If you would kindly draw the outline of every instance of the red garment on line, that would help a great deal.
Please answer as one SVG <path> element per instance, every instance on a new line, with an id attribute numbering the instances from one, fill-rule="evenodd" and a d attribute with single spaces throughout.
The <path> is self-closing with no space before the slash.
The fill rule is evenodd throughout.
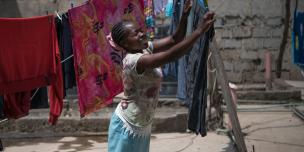
<path id="1" fill-rule="evenodd" d="M 25 106 L 21 108 L 24 109 L 29 107 L 23 105 L 30 105 L 28 104 L 19 104 L 26 101 L 30 103 L 28 96 L 21 96 L 22 92 L 30 92 L 30 90 L 51 84 L 50 95 L 50 123 L 55 124 L 57 119 L 61 112 L 62 107 L 63 91 L 62 75 L 60 57 L 58 61 L 59 51 L 57 41 L 56 31 L 53 14 L 48 16 L 45 16 L 29 18 L 0 18 L 0 91 L 0 95 L 5 95 L 5 107 L 9 106 L 12 114 L 14 114 L 14 110 L 18 111 L 19 107 L 17 106 Z M 25 111 L 24 115 L 15 113 L 17 114 L 14 116 L 10 116 L 10 118 L 18 118 L 27 114 Z"/>
<path id="2" fill-rule="evenodd" d="M 54 39 L 52 33 L 56 30 L 53 22 L 55 17 L 51 16 L 42 16 L 44 17 L 26 18 L 0 18 L 0 66 L 0 94 L 5 94 L 26 91 L 53 83 L 56 77 L 55 54 Z"/>
<path id="3" fill-rule="evenodd" d="M 50 110 L 49 123 L 53 125 L 55 125 L 56 124 L 58 119 L 61 114 L 63 106 L 64 91 L 63 82 L 62 70 L 60 56 L 59 49 L 56 49 L 56 53 L 57 71 L 57 78 L 55 83 L 49 87 L 49 92 L 50 106 Z"/>
<path id="4" fill-rule="evenodd" d="M 7 118 L 16 119 L 23 117 L 27 115 L 28 115 L 30 107 L 30 102 L 31 92 L 25 91 L 27 92 L 22 92 L 9 94 L 5 95 L 4 98 L 5 103 L 4 104 L 4 114 Z M 9 102 L 6 102 L 7 101 Z"/>

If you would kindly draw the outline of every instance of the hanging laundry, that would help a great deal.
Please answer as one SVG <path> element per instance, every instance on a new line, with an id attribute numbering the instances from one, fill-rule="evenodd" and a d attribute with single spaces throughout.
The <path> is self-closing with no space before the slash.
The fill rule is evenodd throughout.
<path id="1" fill-rule="evenodd" d="M 198 4 L 199 5 L 205 7 L 203 8 L 205 12 L 208 8 L 208 1 L 206 0 L 197 0 Z"/>
<path id="2" fill-rule="evenodd" d="M 64 85 L 65 90 L 73 88 L 75 85 L 76 87 L 76 79 L 74 65 L 73 51 L 72 44 L 71 33 L 69 20 L 68 15 L 68 13 L 63 13 L 60 18 L 56 17 L 55 19 L 56 21 L 56 25 L 58 40 L 59 48 L 61 56 L 61 61 L 65 61 L 62 64 L 63 75 Z"/>
<path id="3" fill-rule="evenodd" d="M 155 18 L 154 20 L 155 16 L 153 6 L 153 0 L 144 0 L 144 14 L 146 17 L 145 21 L 147 29 L 146 34 L 147 32 L 147 37 L 149 40 L 153 40 L 154 38 L 154 34 L 155 22 Z"/>
<path id="4" fill-rule="evenodd" d="M 168 17 L 172 17 L 173 15 L 173 7 L 174 9 L 173 4 L 173 0 L 168 0 L 168 2 L 165 8 L 165 16 Z M 174 11 L 176 11 L 175 9 Z"/>
<path id="5" fill-rule="evenodd" d="M 7 94 L 5 95 L 5 99 L 10 103 L 7 103 L 5 109 L 4 106 L 5 104 L 4 99 L 1 95 L 0 98 L 0 119 L 9 118 L 15 119 L 28 115 L 29 109 L 34 109 L 49 108 L 48 103 L 47 90 L 45 86 L 44 88 L 40 88 L 36 93 L 36 89 L 31 92 L 23 92 L 19 93 Z M 30 97 L 34 94 L 35 93 L 34 99 L 30 100 Z"/>
<path id="6" fill-rule="evenodd" d="M 30 106 L 31 109 L 36 109 L 49 108 L 48 97 L 47 92 L 47 88 L 45 87 L 41 87 L 43 88 L 39 88 L 37 92 L 37 89 L 32 90 L 31 92 L 31 96 L 33 96 L 33 99 L 29 102 L 31 103 Z"/>
<path id="7" fill-rule="evenodd" d="M 50 102 L 50 114 L 48 122 L 53 125 L 55 125 L 56 124 L 58 119 L 61 114 L 63 106 L 64 90 L 63 82 L 63 78 L 61 62 L 61 58 L 59 50 L 57 36 L 55 32 L 53 34 L 53 38 L 55 42 L 55 53 L 56 73 L 57 75 L 56 80 L 53 84 L 48 87 L 49 93 L 48 91 Z M 55 27 L 54 20 L 53 21 L 52 20 L 54 28 Z"/>
<path id="8" fill-rule="evenodd" d="M 6 94 L 4 97 L 4 116 L 7 118 L 12 119 L 16 119 L 29 115 L 30 103 L 31 92 L 17 92 L 19 93 Z"/>
<path id="9" fill-rule="evenodd" d="M 48 108 L 48 102 L 47 91 L 46 87 L 42 87 L 44 88 L 39 88 L 39 89 L 36 93 L 36 89 L 31 92 L 23 92 L 8 94 L 7 93 L 4 97 L 0 96 L 0 119 L 8 118 L 15 119 L 28 115 L 29 111 L 29 109 L 35 109 Z M 5 96 L 5 100 L 7 100 L 6 105 L 4 99 L 4 98 Z M 29 98 L 33 96 L 32 100 Z"/>
<path id="10" fill-rule="evenodd" d="M 58 46 L 56 45 L 57 46 L 56 53 L 56 68 L 57 78 L 55 82 L 55 83 L 48 87 L 49 89 L 50 107 L 50 116 L 48 122 L 53 125 L 55 125 L 62 111 L 63 105 L 64 92 L 63 81 L 61 63 L 60 54 Z M 55 34 L 54 37 L 56 37 Z M 56 41 L 57 43 L 57 38 Z"/>
<path id="11" fill-rule="evenodd" d="M 189 57 L 189 53 L 185 55 L 178 60 L 178 66 L 177 83 L 177 98 L 183 102 L 186 106 L 189 106 L 190 103 L 188 103 L 187 96 L 186 84 L 187 76 L 186 70 L 188 66 Z M 191 9 L 190 13 L 188 17 L 187 32 L 186 34 L 187 36 L 191 34 L 193 30 L 193 23 L 194 13 L 194 9 Z"/>
<path id="12" fill-rule="evenodd" d="M 26 115 L 29 111 L 24 108 L 29 108 L 30 102 L 30 91 L 35 88 L 51 85 L 54 90 L 61 90 L 62 84 L 60 80 L 62 77 L 61 72 L 60 57 L 58 61 L 59 52 L 58 51 L 56 32 L 53 15 L 45 16 L 29 18 L 0 18 L 0 22 L 1 26 L 0 31 L 0 41 L 2 44 L 0 54 L 0 94 L 4 95 L 5 107 L 14 108 L 16 108 L 16 111 L 9 111 L 9 117 L 16 118 Z M 50 116 L 57 119 L 61 112 L 62 106 L 56 106 L 56 109 L 51 105 Z M 50 96 L 54 96 L 56 100 L 50 100 L 51 104 L 62 105 L 62 98 L 59 97 L 60 91 L 55 95 L 50 92 Z M 17 110 L 17 104 L 22 102 L 22 110 Z M 53 125 L 56 121 L 52 121 Z"/>
<path id="13" fill-rule="evenodd" d="M 184 2 L 184 0 L 172 0 L 172 5 L 174 1 L 174 10 L 171 22 L 170 33 L 171 33 L 175 32 L 180 20 L 182 13 L 183 6 Z M 171 62 L 163 66 L 162 71 L 164 76 L 164 80 L 167 81 L 175 81 L 177 80 L 178 70 L 178 63 L 182 58 L 176 61 Z M 170 1 L 167 3 L 171 3 Z"/>
<path id="14" fill-rule="evenodd" d="M 122 20 L 130 20 L 135 22 L 144 28 L 145 21 L 145 17 L 143 12 L 142 1 L 138 0 L 105 1 L 98 0 L 92 0 L 81 6 L 70 10 L 69 11 L 69 18 L 71 27 L 75 66 L 75 70 L 78 92 L 80 113 L 82 117 L 112 103 L 112 98 L 123 91 L 121 72 L 122 72 L 121 66 L 122 62 L 122 52 L 114 50 L 107 41 L 106 36 L 110 33 L 112 26 Z"/>
<path id="15" fill-rule="evenodd" d="M 0 59 L 0 94 L 4 94 L 18 92 L 26 91 L 53 83 L 56 79 L 55 54 L 55 47 L 52 35 L 56 31 L 52 23 L 54 16 L 50 16 L 31 18 L 0 18 L 0 40 L 1 44 Z"/>
<path id="16" fill-rule="evenodd" d="M 48 108 L 49 107 L 48 102 L 47 91 L 46 87 L 42 87 L 44 88 L 39 88 L 39 89 L 36 93 L 36 89 L 30 92 L 25 92 L 9 94 L 5 94 L 5 98 L 10 103 L 5 105 L 8 106 L 4 108 L 4 99 L 1 95 L 0 97 L 0 119 L 6 118 L 11 118 L 15 119 L 19 118 L 28 114 L 29 109 L 36 109 Z M 33 99 L 31 101 L 30 99 L 33 95 Z M 30 104 L 30 108 L 29 107 L 29 102 Z"/>
<path id="17" fill-rule="evenodd" d="M 155 0 L 154 3 L 154 14 L 157 15 L 164 12 L 165 8 L 166 4 L 167 6 L 168 0 Z"/>
<path id="18" fill-rule="evenodd" d="M 209 45 L 209 43 L 212 38 L 214 33 L 214 29 L 212 28 L 207 32 L 194 44 L 190 53 L 188 62 L 186 71 L 187 71 L 186 83 L 187 91 L 187 99 L 189 104 L 188 125 L 188 129 L 195 132 L 197 134 L 201 134 L 201 136 L 206 136 L 207 132 L 206 123 L 206 119 L 207 97 L 207 60 Z M 200 3 L 196 2 L 193 6 L 194 12 L 193 25 L 193 29 L 197 29 L 196 28 L 203 18 L 203 15 L 208 11 L 208 7 L 204 3 Z"/>
<path id="19" fill-rule="evenodd" d="M 297 10 L 298 2 L 297 0 L 296 7 L 294 13 L 293 31 L 292 34 L 292 40 L 293 58 L 293 63 L 297 65 L 303 70 L 304 70 L 304 12 L 299 11 Z"/>

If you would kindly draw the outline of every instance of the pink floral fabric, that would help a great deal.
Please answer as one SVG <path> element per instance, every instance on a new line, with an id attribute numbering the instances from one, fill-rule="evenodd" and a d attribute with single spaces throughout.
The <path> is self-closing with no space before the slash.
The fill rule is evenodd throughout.
<path id="1" fill-rule="evenodd" d="M 153 40 L 155 36 L 154 33 L 155 22 L 154 17 L 155 19 L 153 4 L 153 0 L 144 0 L 144 12 L 146 19 L 147 32 L 147 35 L 150 40 Z"/>
<path id="2" fill-rule="evenodd" d="M 75 67 L 80 113 L 82 117 L 112 103 L 112 98 L 123 91 L 123 86 L 121 74 L 122 74 L 122 52 L 114 51 L 108 42 L 106 37 L 110 32 L 113 25 L 122 20 L 131 20 L 139 24 L 139 26 L 144 27 L 144 21 L 145 17 L 143 11 L 143 3 L 139 0 L 91 0 L 83 5 L 69 10 L 69 15 L 71 26 Z"/>

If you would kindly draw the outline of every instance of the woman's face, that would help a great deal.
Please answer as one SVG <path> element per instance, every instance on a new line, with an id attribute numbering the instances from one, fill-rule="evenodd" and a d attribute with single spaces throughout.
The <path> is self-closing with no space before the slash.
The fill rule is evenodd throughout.
<path id="1" fill-rule="evenodd" d="M 147 34 L 143 32 L 142 28 L 135 24 L 131 22 L 125 25 L 127 36 L 123 43 L 123 46 L 129 51 L 140 51 L 148 47 L 148 43 L 146 35 Z"/>

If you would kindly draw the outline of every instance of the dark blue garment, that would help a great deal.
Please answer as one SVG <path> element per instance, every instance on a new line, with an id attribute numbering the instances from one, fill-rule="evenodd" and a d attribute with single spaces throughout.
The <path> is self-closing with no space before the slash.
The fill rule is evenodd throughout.
<path id="1" fill-rule="evenodd" d="M 30 108 L 32 109 L 36 109 L 49 108 L 48 100 L 47 89 L 46 87 L 41 87 L 43 88 L 39 88 L 39 89 L 36 93 L 36 89 L 31 91 L 31 93 L 33 97 L 32 101 L 31 99 L 31 104 Z"/>
<path id="2" fill-rule="evenodd" d="M 194 45 L 192 50 L 189 56 L 191 59 L 190 61 L 189 59 L 187 73 L 190 74 L 187 78 L 187 103 L 190 103 L 189 109 L 188 124 L 188 128 L 198 134 L 199 133 L 203 136 L 207 135 L 206 134 L 206 122 L 205 122 L 207 102 L 207 66 L 206 62 L 208 54 L 208 47 L 209 40 L 207 36 L 202 36 L 199 41 Z"/>
<path id="3" fill-rule="evenodd" d="M 73 55 L 72 43 L 70 25 L 68 15 L 67 13 L 66 13 L 61 16 L 61 18 L 60 20 L 57 16 L 56 20 L 56 24 L 58 41 L 62 61 L 68 58 L 70 58 L 69 59 L 62 63 L 63 76 L 64 80 L 64 86 L 65 90 L 67 89 L 74 88 L 72 87 L 76 86 L 76 80 L 74 66 L 74 58 L 70 56 Z"/>
<path id="4" fill-rule="evenodd" d="M 187 91 L 187 103 L 189 103 L 188 125 L 188 129 L 189 129 L 197 134 L 201 134 L 201 136 L 206 136 L 207 132 L 206 123 L 206 119 L 207 97 L 207 61 L 208 55 L 209 43 L 212 38 L 214 33 L 214 29 L 212 28 L 207 32 L 194 44 L 192 49 L 190 53 L 188 62 L 186 71 L 187 71 L 186 83 Z M 209 10 L 205 4 L 206 3 L 200 3 L 196 2 L 194 5 L 193 30 L 195 30 L 202 19 L 204 14 Z"/>
<path id="5" fill-rule="evenodd" d="M 63 53 L 63 59 L 66 59 L 72 55 L 73 55 L 71 32 L 70 25 L 68 15 L 67 13 L 62 16 L 62 37 L 60 46 Z M 64 69 L 64 85 L 66 89 L 72 88 L 72 87 L 76 86 L 76 80 L 74 66 L 74 58 L 70 58 L 70 59 L 66 61 L 63 63 Z"/>
<path id="6" fill-rule="evenodd" d="M 295 9 L 294 18 L 293 30 L 292 37 L 293 61 L 293 63 L 297 65 L 301 68 L 303 69 L 304 65 L 304 12 L 300 12 Z"/>
<path id="7" fill-rule="evenodd" d="M 175 74 L 177 73 L 178 88 L 177 97 L 185 102 L 189 106 L 188 119 L 188 128 L 193 131 L 197 134 L 201 134 L 201 136 L 205 136 L 207 132 L 206 123 L 207 92 L 207 59 L 210 39 L 212 38 L 214 33 L 214 29 L 210 29 L 207 33 L 202 36 L 194 45 L 190 53 L 185 55 L 178 60 L 178 65 L 176 62 L 170 63 L 166 65 L 163 72 L 165 77 L 172 76 L 176 76 Z M 189 26 L 187 28 L 187 32 L 192 33 L 196 28 L 203 17 L 203 16 L 208 10 L 205 0 L 199 0 L 194 2 L 190 17 L 188 21 Z M 184 1 L 178 0 L 174 0 L 174 11 L 171 28 L 171 33 L 175 31 L 180 19 L 183 5 Z"/>

